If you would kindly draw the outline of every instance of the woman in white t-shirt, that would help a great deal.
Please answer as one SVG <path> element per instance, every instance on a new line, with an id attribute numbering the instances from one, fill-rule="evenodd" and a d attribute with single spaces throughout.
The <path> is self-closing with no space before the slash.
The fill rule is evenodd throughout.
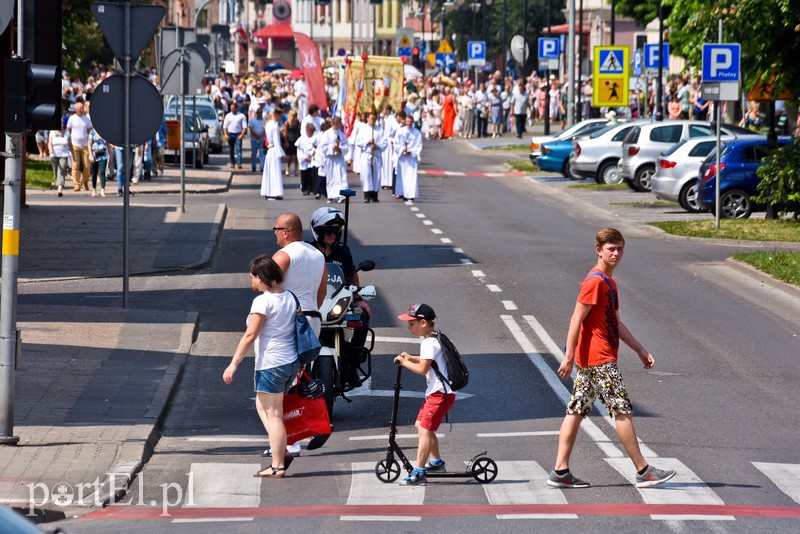
<path id="1" fill-rule="evenodd" d="M 223 379 L 226 384 L 230 384 L 239 365 L 253 346 L 255 354 L 255 384 L 257 412 L 268 435 L 272 451 L 272 465 L 254 474 L 257 477 L 282 478 L 294 458 L 286 450 L 287 437 L 283 419 L 283 396 L 289 389 L 301 369 L 296 347 L 295 317 L 297 306 L 294 295 L 280 287 L 283 277 L 280 267 L 267 255 L 260 255 L 252 260 L 249 267 L 251 289 L 260 293 L 253 301 L 247 320 L 247 329 L 240 341 L 230 364 L 224 371 Z"/>
<path id="2" fill-rule="evenodd" d="M 69 139 L 62 128 L 49 131 L 48 142 L 48 150 L 50 155 L 55 181 L 57 188 L 57 195 L 61 198 L 64 184 L 71 155 L 69 147 Z"/>

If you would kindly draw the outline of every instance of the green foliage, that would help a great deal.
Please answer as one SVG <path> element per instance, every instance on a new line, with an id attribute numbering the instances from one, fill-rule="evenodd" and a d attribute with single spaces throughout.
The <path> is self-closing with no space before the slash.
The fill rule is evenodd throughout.
<path id="1" fill-rule="evenodd" d="M 756 202 L 769 205 L 778 204 L 785 204 L 784 212 L 795 210 L 800 206 L 800 138 L 795 138 L 792 143 L 775 149 L 765 160 L 765 164 L 756 171 L 761 180 L 757 187 L 758 195 L 752 199 Z"/>
<path id="2" fill-rule="evenodd" d="M 800 286 L 800 252 L 792 251 L 771 251 L 767 252 L 741 253 L 732 254 L 734 259 L 751 265 L 761 271 L 766 273 L 774 278 L 796 286 Z"/>
<path id="3" fill-rule="evenodd" d="M 616 0 L 615 5 L 615 12 L 619 15 L 630 17 L 637 21 L 640 26 L 645 26 L 658 17 L 658 0 Z M 662 7 L 662 12 L 664 12 L 664 8 L 669 2 L 669 0 L 664 0 Z"/>
<path id="4" fill-rule="evenodd" d="M 38 189 L 49 190 L 53 183 L 54 179 L 52 167 L 50 159 L 44 160 L 33 159 L 27 158 L 25 168 L 25 184 L 27 189 Z"/>

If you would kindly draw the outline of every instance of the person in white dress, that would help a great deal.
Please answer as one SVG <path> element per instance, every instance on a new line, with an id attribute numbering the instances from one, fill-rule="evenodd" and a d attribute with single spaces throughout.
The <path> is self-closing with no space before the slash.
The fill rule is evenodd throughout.
<path id="1" fill-rule="evenodd" d="M 355 121 L 354 120 L 352 131 L 348 137 L 349 151 L 349 156 L 348 161 L 352 161 L 352 169 L 355 174 L 360 174 L 361 152 L 360 148 L 356 144 L 356 140 L 358 133 L 365 125 L 362 113 L 357 113 Z"/>
<path id="2" fill-rule="evenodd" d="M 325 166 L 326 184 L 328 203 L 341 201 L 340 190 L 347 187 L 347 176 L 346 159 L 348 155 L 349 145 L 346 137 L 343 131 L 341 118 L 335 116 L 331 121 L 331 128 L 326 131 L 323 135 L 320 142 L 319 149 L 325 157 Z"/>
<path id="3" fill-rule="evenodd" d="M 267 200 L 271 199 L 282 200 L 284 193 L 281 162 L 284 156 L 284 152 L 281 145 L 280 124 L 282 114 L 279 107 L 268 114 L 269 119 L 265 126 L 265 138 L 268 145 L 263 167 L 261 193 Z"/>
<path id="4" fill-rule="evenodd" d="M 413 204 L 418 195 L 418 165 L 423 144 L 421 132 L 414 127 L 413 117 L 404 116 L 405 125 L 398 130 L 394 139 L 394 148 L 397 159 L 397 185 L 396 194 L 404 198 L 408 204 Z"/>
<path id="5" fill-rule="evenodd" d="M 380 184 L 381 188 L 386 189 L 392 189 L 394 180 L 395 162 L 393 144 L 393 137 L 399 126 L 391 105 L 387 104 L 384 108 L 382 115 L 382 128 L 384 135 L 387 140 L 387 146 L 382 159 L 382 168 Z"/>
<path id="6" fill-rule="evenodd" d="M 300 170 L 301 186 L 301 192 L 305 195 L 309 195 L 316 190 L 316 168 L 314 165 L 314 156 L 318 140 L 313 123 L 306 123 L 306 129 L 295 143 Z"/>
<path id="7" fill-rule="evenodd" d="M 381 127 L 376 125 L 377 115 L 374 111 L 367 115 L 367 121 L 360 129 L 354 143 L 360 152 L 360 173 L 362 189 L 364 193 L 364 203 L 379 202 L 378 195 L 382 166 L 383 155 L 387 145 L 387 141 Z"/>
<path id="8" fill-rule="evenodd" d="M 296 108 L 298 112 L 298 118 L 301 122 L 305 118 L 309 111 L 308 100 L 308 90 L 304 74 L 300 74 L 300 78 L 294 83 L 293 87 L 296 98 Z"/>

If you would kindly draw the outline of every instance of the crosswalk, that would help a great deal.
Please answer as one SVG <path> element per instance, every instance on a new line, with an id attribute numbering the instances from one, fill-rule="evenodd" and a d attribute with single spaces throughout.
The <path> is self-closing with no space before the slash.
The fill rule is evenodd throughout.
<path id="1" fill-rule="evenodd" d="M 478 484 L 467 477 L 463 482 L 477 502 L 471 505 L 473 513 L 505 520 L 533 519 L 568 520 L 605 512 L 585 504 L 569 504 L 570 490 L 553 489 L 545 485 L 549 470 L 534 461 L 497 461 L 498 477 L 492 484 Z M 261 465 L 257 463 L 192 463 L 187 491 L 192 498 L 182 506 L 188 515 L 176 514 L 172 521 L 177 523 L 231 521 L 249 521 L 259 516 L 259 510 L 266 510 L 262 497 L 263 481 L 251 476 Z M 659 487 L 637 489 L 642 502 L 603 506 L 607 508 L 616 506 L 620 514 L 629 513 L 659 521 L 736 521 L 736 515 L 744 514 L 742 506 L 728 506 L 710 487 L 677 458 L 657 458 L 660 468 L 677 470 L 677 476 Z M 384 483 L 375 477 L 375 462 L 351 462 L 350 466 L 350 487 L 346 501 L 336 508 L 340 522 L 420 522 L 426 514 L 426 498 L 436 482 L 429 481 L 427 485 L 407 487 L 394 483 Z M 800 505 L 800 464 L 752 462 L 753 466 L 765 476 L 779 490 Z M 605 458 L 608 465 L 633 484 L 634 476 L 629 459 Z M 760 515 L 752 510 L 745 515 Z M 800 507 L 795 516 L 800 519 Z M 229 509 L 221 514 L 220 509 Z"/>

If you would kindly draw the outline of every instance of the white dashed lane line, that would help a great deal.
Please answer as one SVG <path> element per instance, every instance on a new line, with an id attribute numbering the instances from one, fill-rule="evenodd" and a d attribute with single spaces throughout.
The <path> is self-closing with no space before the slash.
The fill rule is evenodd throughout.
<path id="1" fill-rule="evenodd" d="M 498 285 L 492 284 L 487 284 L 486 287 L 492 292 L 497 293 L 502 292 L 502 290 Z"/>
<path id="2" fill-rule="evenodd" d="M 481 278 L 487 276 L 480 270 L 472 270 L 472 275 L 477 278 Z"/>
<path id="3" fill-rule="evenodd" d="M 513 311 L 518 310 L 518 308 L 516 304 L 512 301 L 508 300 L 503 300 L 502 303 L 506 311 Z"/>
<path id="4" fill-rule="evenodd" d="M 434 235 L 435 234 L 439 235 L 443 233 L 442 230 L 441 230 L 437 228 L 432 228 L 431 231 Z"/>

